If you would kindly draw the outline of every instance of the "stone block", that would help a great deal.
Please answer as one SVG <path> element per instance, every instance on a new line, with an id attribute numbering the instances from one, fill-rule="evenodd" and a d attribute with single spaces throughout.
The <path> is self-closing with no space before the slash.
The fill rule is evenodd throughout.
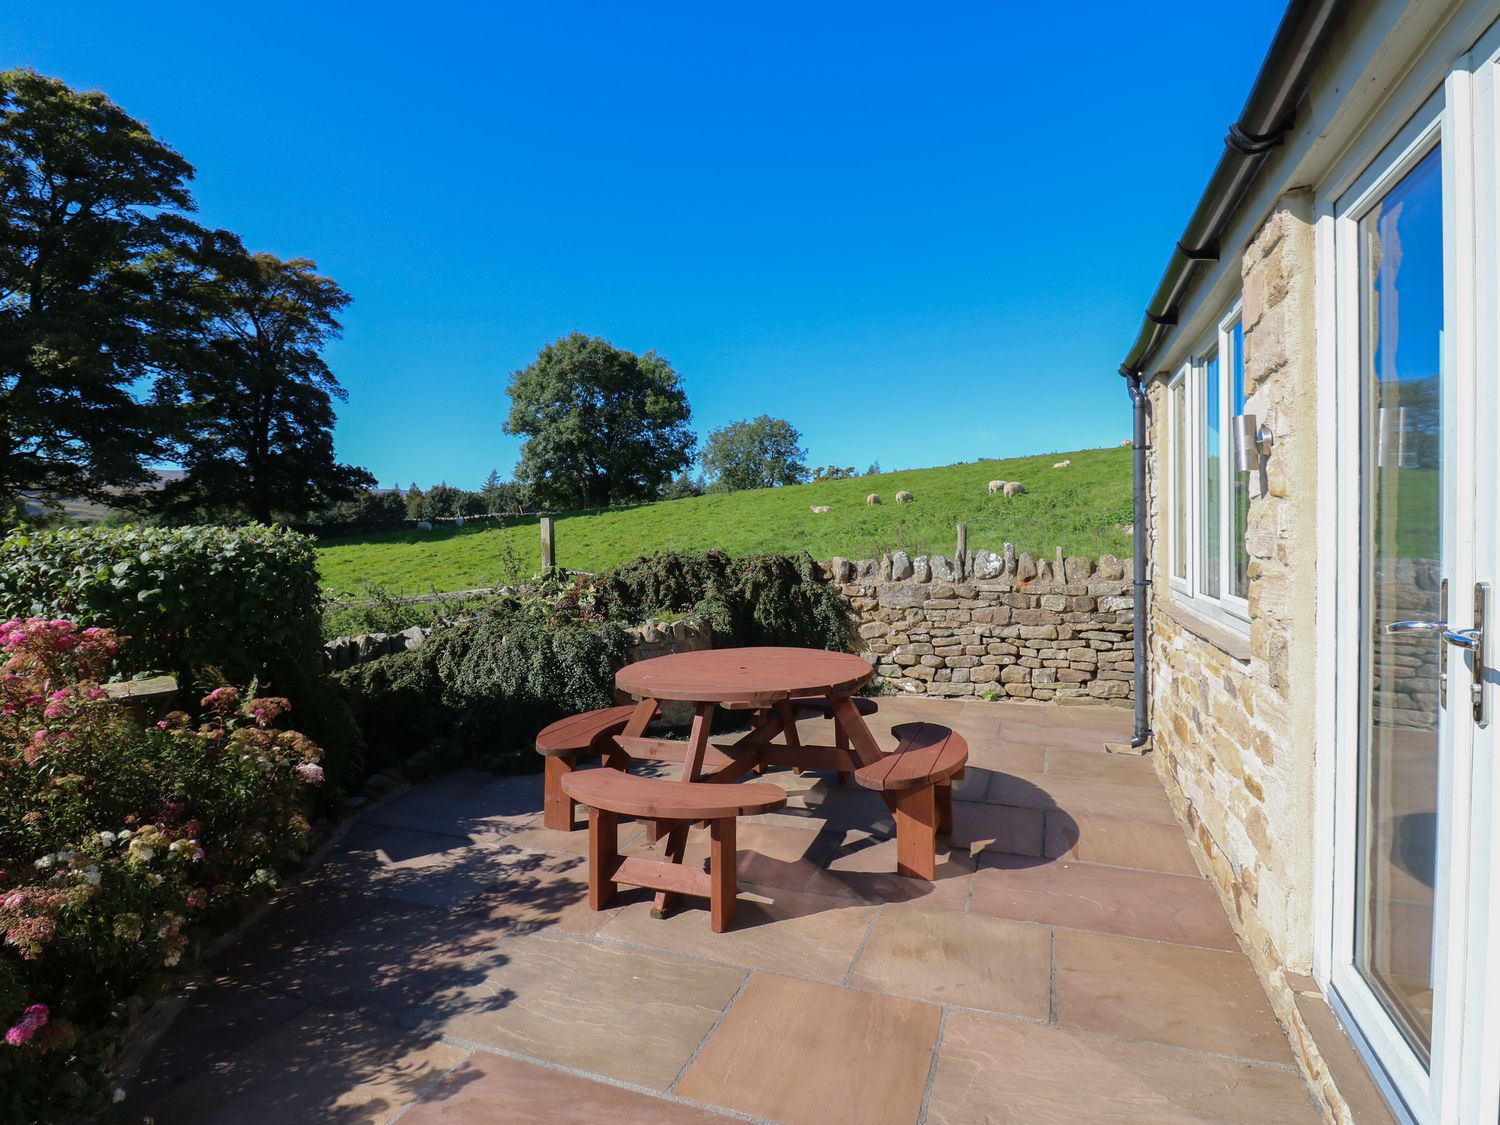
<path id="1" fill-rule="evenodd" d="M 913 574 L 913 566 L 912 561 L 908 553 L 903 551 L 893 551 L 890 555 L 890 575 L 893 580 L 901 581 L 911 578 Z"/>

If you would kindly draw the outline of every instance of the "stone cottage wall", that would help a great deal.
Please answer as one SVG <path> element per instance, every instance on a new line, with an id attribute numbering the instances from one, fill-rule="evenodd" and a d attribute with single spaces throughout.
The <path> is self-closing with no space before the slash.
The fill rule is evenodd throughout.
<path id="1" fill-rule="evenodd" d="M 1316 739 L 1317 430 L 1314 307 L 1314 246 L 1310 195 L 1298 191 L 1281 198 L 1241 258 L 1247 411 L 1271 426 L 1276 443 L 1260 474 L 1252 474 L 1248 528 L 1250 632 L 1248 642 L 1200 620 L 1174 601 L 1167 572 L 1166 383 L 1152 382 L 1148 486 L 1151 523 L 1150 694 L 1156 765 L 1174 805 L 1201 847 L 1201 855 L 1319 1100 L 1332 1121 L 1353 1120 L 1344 1092 L 1370 1080 L 1355 1063 L 1335 1083 L 1331 1061 L 1350 1051 L 1311 978 L 1316 893 L 1313 848 Z"/>
<path id="2" fill-rule="evenodd" d="M 949 697 L 985 696 L 1043 700 L 1127 700 L 1133 698 L 1133 596 L 1127 559 L 1073 557 L 1036 560 L 1007 548 L 1002 554 L 981 549 L 960 560 L 895 552 L 879 560 L 834 560 L 827 566 L 852 607 L 865 650 L 880 675 L 898 692 Z"/>

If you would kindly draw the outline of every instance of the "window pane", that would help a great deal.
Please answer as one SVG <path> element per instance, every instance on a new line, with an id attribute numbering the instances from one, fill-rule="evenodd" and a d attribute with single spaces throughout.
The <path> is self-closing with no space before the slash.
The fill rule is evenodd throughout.
<path id="1" fill-rule="evenodd" d="M 1231 501 L 1233 510 L 1232 533 L 1231 537 L 1233 558 L 1231 593 L 1242 598 L 1248 596 L 1248 567 L 1249 559 L 1246 543 L 1248 519 L 1250 473 L 1234 468 L 1234 459 L 1230 450 L 1229 468 L 1233 472 Z M 1243 415 L 1245 407 L 1243 333 L 1242 322 L 1236 321 L 1231 330 L 1231 413 L 1235 416 Z"/>
<path id="2" fill-rule="evenodd" d="M 1384 625 L 1394 620 L 1441 620 L 1443 425 L 1441 343 L 1444 309 L 1441 157 L 1436 149 L 1396 184 L 1359 223 L 1362 411 L 1361 526 L 1362 684 L 1359 784 L 1356 964 L 1416 1051 L 1425 1059 L 1431 1045 L 1438 779 L 1442 751 L 1439 727 L 1441 641 L 1421 633 L 1385 634 Z M 1462 655 L 1449 690 L 1466 700 Z M 1461 595 L 1454 599 L 1459 621 L 1465 612 Z"/>
<path id="3" fill-rule="evenodd" d="M 1221 597 L 1221 522 L 1222 514 L 1221 477 L 1222 444 L 1221 435 L 1222 389 L 1220 383 L 1219 357 L 1215 354 L 1203 360 L 1202 369 L 1204 413 L 1203 417 L 1202 522 L 1199 531 L 1202 547 L 1203 566 L 1198 591 L 1208 597 Z"/>
<path id="4" fill-rule="evenodd" d="M 1171 418 L 1173 453 L 1173 473 L 1171 501 L 1173 508 L 1172 572 L 1174 577 L 1185 580 L 1187 576 L 1189 483 L 1188 470 L 1188 421 L 1186 405 L 1186 385 L 1184 380 L 1172 388 Z"/>

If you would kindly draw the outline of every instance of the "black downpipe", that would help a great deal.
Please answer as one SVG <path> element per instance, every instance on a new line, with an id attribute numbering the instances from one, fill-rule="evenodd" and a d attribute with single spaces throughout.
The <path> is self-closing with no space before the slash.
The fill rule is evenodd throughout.
<path id="1" fill-rule="evenodd" d="M 1149 721 L 1148 698 L 1149 687 L 1147 654 L 1150 615 L 1146 524 L 1147 500 L 1146 477 L 1147 438 L 1146 417 L 1147 399 L 1140 374 L 1130 375 L 1127 384 L 1132 401 L 1133 423 L 1133 618 L 1135 730 L 1129 746 L 1137 750 L 1148 743 L 1152 736 Z"/>

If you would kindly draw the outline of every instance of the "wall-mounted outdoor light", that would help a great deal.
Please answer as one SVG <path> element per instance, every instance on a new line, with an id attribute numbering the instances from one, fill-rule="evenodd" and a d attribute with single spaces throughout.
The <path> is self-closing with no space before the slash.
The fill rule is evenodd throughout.
<path id="1" fill-rule="evenodd" d="M 1244 414 L 1233 417 L 1233 428 L 1236 468 L 1242 472 L 1253 472 L 1260 469 L 1263 460 L 1269 456 L 1274 443 L 1274 436 L 1268 425 L 1262 424 L 1258 426 L 1256 416 L 1252 414 Z"/>

